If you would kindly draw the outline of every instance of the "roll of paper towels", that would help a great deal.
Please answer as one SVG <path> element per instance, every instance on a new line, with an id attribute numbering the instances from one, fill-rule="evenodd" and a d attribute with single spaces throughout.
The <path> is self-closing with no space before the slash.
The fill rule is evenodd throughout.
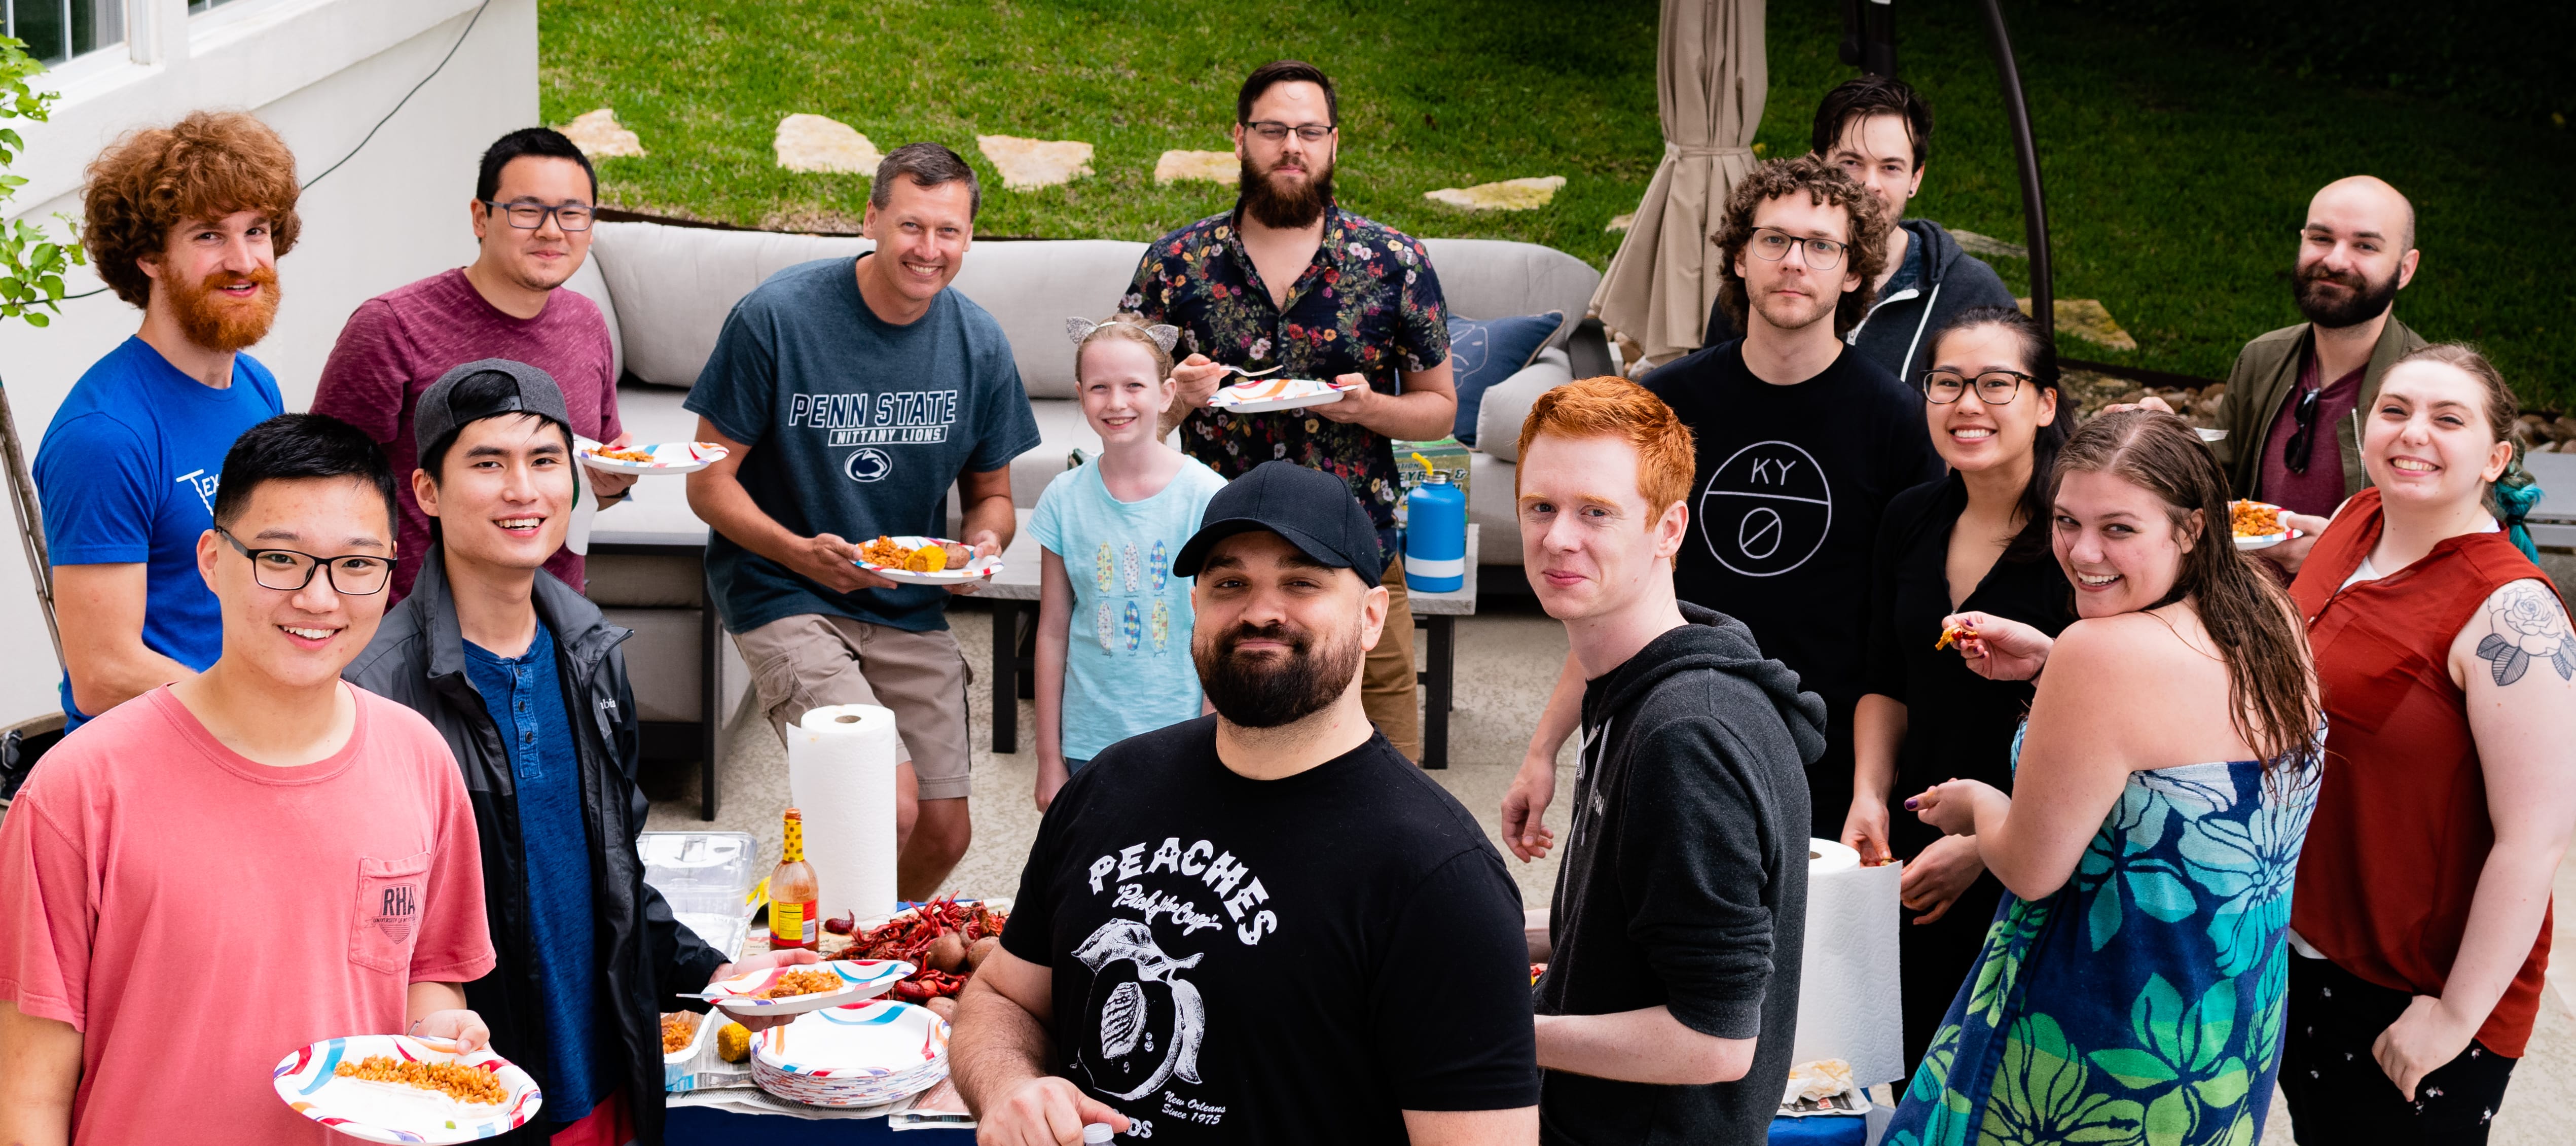
<path id="1" fill-rule="evenodd" d="M 812 708 L 788 731 L 786 742 L 792 799 L 803 816 L 807 860 L 815 869 L 819 886 L 818 909 L 826 920 L 853 912 L 861 919 L 882 918 L 894 912 L 896 901 L 896 774 L 898 745 L 895 716 L 890 710 L 869 704 Z"/>
<path id="2" fill-rule="evenodd" d="M 1852 1064 L 1855 1080 L 1863 1086 L 1904 1080 L 1898 944 L 1900 865 L 1863 867 L 1854 849 L 1832 841 L 1811 838 L 1809 879 L 1797 1030 L 1792 1063 L 1839 1058 Z"/>

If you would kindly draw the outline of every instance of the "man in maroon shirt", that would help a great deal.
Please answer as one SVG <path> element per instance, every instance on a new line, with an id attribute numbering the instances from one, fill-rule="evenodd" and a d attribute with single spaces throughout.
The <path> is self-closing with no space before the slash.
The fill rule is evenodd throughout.
<path id="1" fill-rule="evenodd" d="M 444 372 L 466 362 L 499 357 L 533 364 L 558 380 L 575 434 L 617 447 L 627 443 L 617 412 L 614 346 L 598 305 L 576 292 L 558 290 L 579 268 L 589 248 L 597 178 L 589 160 L 567 138 L 547 128 L 525 128 L 503 136 L 483 156 L 469 220 L 481 249 L 474 263 L 405 286 L 363 303 L 347 321 L 321 376 L 312 409 L 357 425 L 384 448 L 398 476 L 401 513 L 393 600 L 407 596 L 429 543 L 429 521 L 411 496 L 408 475 L 418 466 L 413 432 L 415 401 Z M 603 507 L 623 498 L 636 477 L 585 469 L 583 478 Z M 584 588 L 583 558 L 560 548 L 543 567 L 578 592 Z"/>

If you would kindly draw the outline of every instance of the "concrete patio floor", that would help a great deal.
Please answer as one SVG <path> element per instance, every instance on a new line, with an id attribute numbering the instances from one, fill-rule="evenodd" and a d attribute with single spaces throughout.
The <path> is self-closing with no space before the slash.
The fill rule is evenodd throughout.
<path id="1" fill-rule="evenodd" d="M 1431 774 L 1477 816 L 1499 847 L 1499 806 L 1567 648 L 1561 628 L 1523 598 L 1487 597 L 1485 612 L 1458 624 L 1456 702 L 1452 719 L 1452 767 Z M 972 895 L 1012 895 L 1039 819 L 1032 798 L 1036 761 L 1028 746 L 1035 719 L 1030 702 L 1019 702 L 1023 752 L 990 753 L 990 611 L 969 603 L 949 615 L 977 683 L 970 691 L 975 738 L 973 808 L 975 839 L 946 888 Z M 2576 922 L 2576 852 L 2557 872 L 2556 962 L 2538 1028 L 2517 1071 L 2491 1140 L 2497 1146 L 2560 1146 L 2576 1139 Z M 764 721 L 736 719 L 730 729 L 719 819 L 711 825 L 698 819 L 695 766 L 652 772 L 647 778 L 652 830 L 748 830 L 761 844 L 764 866 L 776 859 L 779 813 L 789 801 L 784 751 Z M 1551 902 L 1556 863 L 1522 864 L 1505 853 L 1526 905 L 1540 908 Z M 2262 1146 L 2285 1146 L 2292 1142 L 2288 1117 L 2277 1096 Z M 1571 780 L 1571 748 L 1559 758 L 1559 806 L 1550 810 L 1547 822 L 1561 832 L 1566 824 L 1561 802 Z"/>

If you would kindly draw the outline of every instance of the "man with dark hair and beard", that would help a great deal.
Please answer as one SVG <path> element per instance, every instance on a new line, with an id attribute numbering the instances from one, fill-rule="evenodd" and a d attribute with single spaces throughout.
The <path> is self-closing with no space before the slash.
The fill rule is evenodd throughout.
<path id="1" fill-rule="evenodd" d="M 227 451 L 242 431 L 284 411 L 272 373 L 242 351 L 265 338 L 280 302 L 275 260 L 291 250 L 299 231 L 293 154 L 271 129 L 244 112 L 196 112 L 168 127 L 136 131 L 112 145 L 89 166 L 82 237 L 98 274 L 120 298 L 144 311 L 140 331 L 88 369 L 56 411 L 35 461 L 66 671 L 59 693 L 69 729 L 141 693 L 203 672 L 222 652 L 221 608 L 198 571 L 198 538 L 213 526 L 212 511 Z"/>
<path id="2" fill-rule="evenodd" d="M 1239 89 L 1234 139 L 1243 170 L 1237 207 L 1174 231 L 1149 246 L 1121 309 L 1180 328 L 1185 358 L 1172 373 L 1180 396 L 1164 415 L 1164 432 L 1180 425 L 1182 449 L 1231 480 L 1272 459 L 1292 459 L 1341 477 L 1375 525 L 1382 551 L 1375 571 L 1391 599 L 1384 635 L 1367 657 L 1361 698 L 1367 715 L 1406 758 L 1421 756 L 1412 649 L 1412 621 L 1393 512 L 1402 490 L 1390 441 L 1438 439 L 1452 432 L 1456 406 L 1445 305 L 1426 251 L 1411 236 L 1340 209 L 1331 191 L 1339 137 L 1337 97 L 1328 76 L 1310 63 L 1284 59 L 1256 68 Z M 1331 380 L 1344 393 L 1330 404 L 1240 415 L 1208 408 L 1229 367 L 1279 372 L 1272 377 Z"/>
<path id="3" fill-rule="evenodd" d="M 961 1001 L 949 1062 L 986 1142 L 1076 1144 L 1085 1123 L 1106 1123 L 1131 1140 L 1183 1143 L 1536 1143 L 1539 1084 L 1519 896 L 1497 853 L 1464 807 L 1395 752 L 1361 709 L 1362 660 L 1388 621 L 1374 524 L 1331 475 L 1274 461 L 1218 491 L 1172 571 L 1194 577 L 1192 654 L 1214 714 L 1115 744 L 1073 777 L 1046 809 L 1000 949 L 980 964 Z"/>
<path id="4" fill-rule="evenodd" d="M 2292 523 L 2304 536 L 2264 554 L 2294 563 L 2347 496 L 2370 484 L 2362 466 L 2353 414 L 2374 400 L 2383 373 L 2401 357 L 2427 344 L 2424 339 L 2392 316 L 2393 299 L 2418 270 L 2414 208 L 2394 187 L 2375 177 L 2359 175 L 2336 180 L 2316 193 L 2308 208 L 2293 278 L 2295 304 L 2308 321 L 2265 334 L 2246 344 L 2229 375 L 2215 425 L 2228 435 L 2212 445 L 2238 497 L 2263 500 L 2318 521 Z"/>

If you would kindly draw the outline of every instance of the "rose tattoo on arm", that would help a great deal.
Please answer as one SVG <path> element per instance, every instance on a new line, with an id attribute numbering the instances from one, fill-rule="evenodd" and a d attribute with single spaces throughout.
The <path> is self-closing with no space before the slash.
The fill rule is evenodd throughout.
<path id="1" fill-rule="evenodd" d="M 2475 652 L 2488 663 L 2493 681 L 2497 686 L 2509 686 L 2523 678 L 2534 660 L 2547 662 L 2564 680 L 2576 680 L 2576 640 L 2572 640 L 2568 616 L 2557 598 L 2538 585 L 2528 581 L 2507 585 L 2487 602 L 2492 632 L 2482 638 Z"/>

